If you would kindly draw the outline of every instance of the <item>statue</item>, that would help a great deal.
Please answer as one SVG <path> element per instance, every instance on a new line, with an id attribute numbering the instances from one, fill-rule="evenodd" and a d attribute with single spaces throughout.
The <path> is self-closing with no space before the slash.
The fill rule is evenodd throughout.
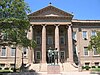
<path id="1" fill-rule="evenodd" d="M 54 50 L 55 54 L 55 60 L 58 65 L 58 53 L 57 48 Z"/>
<path id="2" fill-rule="evenodd" d="M 54 66 L 56 62 L 58 65 L 58 53 L 57 48 L 53 49 L 51 49 L 51 46 L 48 51 L 48 62 L 50 63 L 54 63 Z"/>
<path id="3" fill-rule="evenodd" d="M 52 63 L 52 51 L 50 46 L 50 49 L 48 51 L 48 59 L 49 63 Z"/>

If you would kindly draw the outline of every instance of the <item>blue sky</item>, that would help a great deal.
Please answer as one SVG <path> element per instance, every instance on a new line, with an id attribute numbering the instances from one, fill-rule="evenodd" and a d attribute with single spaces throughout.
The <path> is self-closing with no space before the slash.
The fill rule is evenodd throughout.
<path id="1" fill-rule="evenodd" d="M 32 11 L 33 12 L 34 12 L 38 10 L 47 6 L 48 6 L 48 5 L 51 1 L 52 5 L 65 11 L 71 13 L 73 12 L 74 16 L 74 19 L 89 20 L 100 20 L 100 0 L 25 0 L 25 2 L 29 4 L 30 8 Z"/>

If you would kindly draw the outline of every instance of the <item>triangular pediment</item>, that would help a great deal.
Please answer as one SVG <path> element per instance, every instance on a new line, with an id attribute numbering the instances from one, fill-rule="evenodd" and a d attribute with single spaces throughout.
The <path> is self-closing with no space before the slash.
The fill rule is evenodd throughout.
<path id="1" fill-rule="evenodd" d="M 48 6 L 44 8 L 30 14 L 28 15 L 30 16 L 43 17 L 41 16 L 46 17 L 44 16 L 49 17 L 54 16 L 59 17 L 63 17 L 67 16 L 68 17 L 73 17 L 73 15 L 64 11 L 53 6 Z"/>

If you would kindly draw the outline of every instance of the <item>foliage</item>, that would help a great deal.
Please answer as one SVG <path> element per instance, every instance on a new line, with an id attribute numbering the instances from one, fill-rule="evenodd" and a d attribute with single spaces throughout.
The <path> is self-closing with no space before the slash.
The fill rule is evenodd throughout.
<path id="1" fill-rule="evenodd" d="M 92 67 L 86 66 L 82 66 L 82 69 L 84 69 L 88 70 Z"/>
<path id="2" fill-rule="evenodd" d="M 100 68 L 93 68 L 92 71 L 100 71 Z"/>
<path id="3" fill-rule="evenodd" d="M 96 66 L 92 66 L 91 68 L 96 68 Z"/>
<path id="4" fill-rule="evenodd" d="M 29 6 L 23 1 L 25 0 L 0 0 L 0 32 L 4 34 L 0 36 L 3 36 L 4 38 L 0 40 L 5 41 L 9 42 L 8 43 L 8 45 L 12 45 L 13 44 L 17 46 L 21 45 L 20 46 L 20 47 L 24 46 L 25 47 L 30 47 L 34 48 L 36 45 L 35 41 L 33 40 L 29 40 L 27 37 L 27 32 L 29 31 L 30 23 L 27 16 L 27 13 L 31 13 L 30 12 Z"/>
<path id="5" fill-rule="evenodd" d="M 100 54 L 100 31 L 99 33 L 98 31 L 96 36 L 93 36 L 89 39 L 91 39 L 90 42 L 89 47 L 88 45 L 88 50 L 93 50 L 93 48 L 95 48 L 98 54 L 99 52 Z"/>
<path id="6" fill-rule="evenodd" d="M 0 70 L 1 73 L 5 73 L 14 72 L 12 70 Z"/>

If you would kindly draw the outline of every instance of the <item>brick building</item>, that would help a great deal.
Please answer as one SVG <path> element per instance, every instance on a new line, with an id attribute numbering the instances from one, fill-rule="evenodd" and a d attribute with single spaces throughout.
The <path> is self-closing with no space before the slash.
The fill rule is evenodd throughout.
<path id="1" fill-rule="evenodd" d="M 51 5 L 50 5 L 46 7 L 30 14 L 28 15 L 30 20 L 30 24 L 31 24 L 30 30 L 28 33 L 28 38 L 36 40 L 37 44 L 37 47 L 33 50 L 27 49 L 23 49 L 24 51 L 24 64 L 30 64 L 30 63 L 34 65 L 35 64 L 45 64 L 47 65 L 49 63 L 48 58 L 48 51 L 50 47 L 53 50 L 57 49 L 58 53 L 58 62 L 61 63 L 68 63 L 70 64 L 75 63 L 77 64 L 79 59 L 81 65 L 87 65 L 91 66 L 92 65 L 96 65 L 96 66 L 100 64 L 100 57 L 96 52 L 95 47 L 93 51 L 88 51 L 87 49 L 90 39 L 91 36 L 95 36 L 96 35 L 96 31 L 100 31 L 100 20 L 83 20 L 73 19 L 73 14 L 66 12 Z M 14 48 L 10 47 L 4 47 L 6 48 L 1 47 L 0 56 L 0 66 L 3 67 L 12 67 L 14 64 Z M 18 50 L 17 48 L 17 66 L 19 66 L 21 65 L 21 61 L 22 55 L 21 50 Z"/>

